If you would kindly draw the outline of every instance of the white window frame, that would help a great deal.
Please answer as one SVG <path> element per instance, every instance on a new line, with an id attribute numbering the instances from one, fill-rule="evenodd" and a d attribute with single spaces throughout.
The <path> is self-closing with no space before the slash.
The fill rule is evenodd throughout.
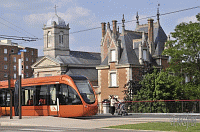
<path id="1" fill-rule="evenodd" d="M 7 61 L 7 57 L 4 57 L 4 61 Z"/>
<path id="2" fill-rule="evenodd" d="M 4 77 L 8 77 L 8 74 L 6 73 L 4 73 Z"/>
<path id="3" fill-rule="evenodd" d="M 143 49 L 143 60 L 146 61 L 147 59 L 147 50 L 145 49 Z"/>
<path id="4" fill-rule="evenodd" d="M 8 53 L 6 48 L 5 50 L 4 48 L 4 54 L 7 54 Z"/>
<path id="5" fill-rule="evenodd" d="M 14 65 L 13 68 L 14 71 L 16 71 L 16 65 Z"/>
<path id="6" fill-rule="evenodd" d="M 17 76 L 16 73 L 14 73 L 13 77 L 15 80 Z"/>
<path id="7" fill-rule="evenodd" d="M 118 87 L 117 82 L 117 72 L 112 72 L 108 73 L 110 74 L 110 87 Z"/>
<path id="8" fill-rule="evenodd" d="M 26 66 L 26 69 L 28 69 L 28 66 Z"/>
<path id="9" fill-rule="evenodd" d="M 31 55 L 33 55 L 33 51 L 31 51 Z"/>
<path id="10" fill-rule="evenodd" d="M 26 61 L 28 61 L 28 57 L 26 57 Z"/>
<path id="11" fill-rule="evenodd" d="M 17 58 L 16 60 L 16 57 L 13 57 L 13 61 L 16 62 Z"/>
<path id="12" fill-rule="evenodd" d="M 7 69 L 8 68 L 7 65 L 4 65 L 4 69 Z"/>
<path id="13" fill-rule="evenodd" d="M 112 62 L 116 62 L 116 50 L 111 50 L 110 53 L 110 61 Z"/>

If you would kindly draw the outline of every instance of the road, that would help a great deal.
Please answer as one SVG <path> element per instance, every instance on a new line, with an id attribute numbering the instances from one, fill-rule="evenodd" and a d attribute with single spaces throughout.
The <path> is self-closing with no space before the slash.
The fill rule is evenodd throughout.
<path id="1" fill-rule="evenodd" d="M 87 132 L 111 132 L 116 131 L 125 132 L 129 131 L 136 132 L 141 132 L 142 131 L 135 130 L 126 130 L 106 129 L 105 127 L 117 125 L 129 124 L 133 124 L 149 122 L 170 122 L 170 120 L 174 115 L 178 116 L 183 115 L 181 116 L 186 117 L 189 115 L 183 113 L 179 114 L 161 113 L 163 114 L 155 113 L 156 114 L 152 113 L 147 114 L 143 113 L 138 113 L 136 114 L 130 114 L 127 116 L 120 116 L 116 115 L 112 116 L 111 114 L 101 115 L 97 115 L 89 117 L 68 118 L 64 118 L 48 116 L 23 116 L 22 119 L 18 119 L 18 117 L 14 116 L 13 119 L 9 119 L 9 116 L 4 116 L 0 117 L 0 131 L 5 132 L 12 132 L 16 131 L 21 132 L 41 132 L 39 131 L 48 132 L 56 132 L 60 131 L 75 132 L 75 131 L 80 132 L 82 131 Z M 198 113 L 193 113 L 193 114 L 189 116 L 193 116 L 196 117 L 196 122 L 200 122 L 200 114 Z M 147 132 L 151 132 L 152 131 L 145 131 Z"/>
<path id="2" fill-rule="evenodd" d="M 88 129 L 72 128 L 62 128 L 46 127 L 37 127 L 17 126 L 18 127 L 11 126 L 7 127 L 9 126 L 1 126 L 0 129 L 1 132 L 114 132 L 112 131 L 119 132 L 154 132 L 152 131 L 146 131 L 130 130 L 121 130 L 113 129 L 115 130 L 111 129 Z"/>

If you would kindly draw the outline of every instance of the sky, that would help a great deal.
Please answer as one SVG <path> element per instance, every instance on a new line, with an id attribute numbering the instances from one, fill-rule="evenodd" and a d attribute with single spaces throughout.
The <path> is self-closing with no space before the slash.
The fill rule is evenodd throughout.
<path id="1" fill-rule="evenodd" d="M 140 24 L 147 24 L 147 19 L 142 19 L 151 16 L 156 16 L 157 12 L 158 4 L 160 4 L 159 8 L 160 14 L 168 13 L 194 7 L 200 6 L 200 0 L 0 0 L 0 35 L 4 35 L 13 36 L 39 38 L 37 41 L 28 42 L 26 41 L 13 40 L 11 41 L 27 47 L 38 48 L 38 56 L 43 56 L 43 29 L 42 29 L 49 19 L 51 19 L 55 13 L 55 4 L 58 16 L 65 20 L 65 24 L 69 23 L 70 30 L 69 37 L 69 44 L 70 50 L 82 51 L 91 52 L 100 52 L 101 32 L 101 23 L 104 22 L 108 22 L 112 23 L 112 20 L 117 20 L 120 31 L 121 29 L 121 24 L 123 13 L 125 17 L 125 29 L 130 30 L 135 30 L 136 22 L 136 13 L 138 12 Z M 178 12 L 160 16 L 160 23 L 167 36 L 174 31 L 175 27 L 182 22 L 190 22 L 188 21 L 196 22 L 196 16 L 200 11 L 200 8 Z M 157 17 L 152 17 L 156 23 Z M 95 27 L 97 29 L 91 30 L 87 30 Z M 81 32 L 77 32 L 82 30 L 86 30 L 88 31 Z"/>

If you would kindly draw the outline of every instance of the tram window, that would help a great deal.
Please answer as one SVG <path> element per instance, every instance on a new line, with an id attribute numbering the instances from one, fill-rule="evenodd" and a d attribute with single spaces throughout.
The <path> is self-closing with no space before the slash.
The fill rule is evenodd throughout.
<path id="1" fill-rule="evenodd" d="M 61 84 L 60 87 L 59 95 L 58 98 L 59 96 L 59 101 L 61 105 L 75 105 L 82 104 L 81 100 L 79 96 L 75 90 L 71 87 L 67 85 L 63 84 Z"/>
<path id="2" fill-rule="evenodd" d="M 38 98 L 39 96 L 38 101 L 38 105 L 47 105 L 48 97 L 49 99 L 48 89 L 47 85 L 42 85 L 38 87 L 37 88 L 37 89 L 39 93 Z"/>
<path id="3" fill-rule="evenodd" d="M 7 99 L 6 95 L 6 91 L 2 89 L 0 91 L 0 106 L 6 106 L 6 97 Z"/>
<path id="4" fill-rule="evenodd" d="M 48 104 L 53 105 L 57 104 L 56 99 L 56 85 L 49 85 L 50 93 L 50 103 Z"/>
<path id="5" fill-rule="evenodd" d="M 30 106 L 34 105 L 34 100 L 35 100 L 34 96 L 34 92 L 35 90 L 34 86 L 29 86 L 31 87 L 23 87 L 22 90 L 22 105 L 26 105 Z"/>

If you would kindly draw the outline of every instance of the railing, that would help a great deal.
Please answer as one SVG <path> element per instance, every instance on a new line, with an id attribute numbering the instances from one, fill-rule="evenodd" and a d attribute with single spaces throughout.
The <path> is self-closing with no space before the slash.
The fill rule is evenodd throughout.
<path id="1" fill-rule="evenodd" d="M 124 102 L 126 107 L 127 112 L 132 113 L 200 113 L 200 100 L 158 100 L 154 101 L 126 101 Z"/>

